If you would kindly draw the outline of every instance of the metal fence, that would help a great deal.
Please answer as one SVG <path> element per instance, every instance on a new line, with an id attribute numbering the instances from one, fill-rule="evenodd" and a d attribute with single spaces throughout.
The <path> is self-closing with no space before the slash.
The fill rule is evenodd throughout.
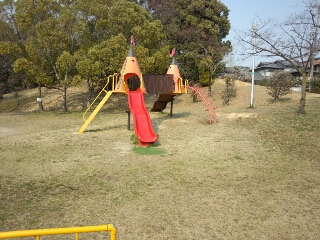
<path id="1" fill-rule="evenodd" d="M 62 228 L 41 229 L 29 230 L 14 231 L 8 232 L 0 232 L 0 239 L 12 238 L 31 237 L 35 237 L 36 240 L 40 240 L 40 237 L 44 235 L 52 235 L 71 234 L 75 234 L 75 239 L 78 240 L 79 238 L 79 233 L 83 233 L 96 232 L 106 231 L 110 232 L 110 240 L 116 240 L 116 234 L 117 232 L 115 227 L 111 224 L 107 224 L 109 225 L 91 226 L 76 227 Z"/>

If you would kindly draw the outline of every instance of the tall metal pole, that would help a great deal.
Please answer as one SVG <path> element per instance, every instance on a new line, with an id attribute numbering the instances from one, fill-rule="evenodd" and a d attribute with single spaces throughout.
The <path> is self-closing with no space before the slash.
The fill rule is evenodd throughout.
<path id="1" fill-rule="evenodd" d="M 254 96 L 254 75 L 255 61 L 255 57 L 256 47 L 255 49 L 256 41 L 256 37 L 257 23 L 253 23 L 252 27 L 253 29 L 253 46 L 252 63 L 252 76 L 251 93 L 250 104 L 250 108 L 253 108 Z"/>
<path id="2" fill-rule="evenodd" d="M 309 93 L 310 91 L 311 93 L 312 89 L 314 74 L 314 64 L 315 56 L 317 53 L 317 45 L 318 33 L 320 13 L 320 0 L 318 0 L 317 7 L 317 20 L 315 28 L 315 31 L 313 37 L 313 42 L 311 48 L 311 59 L 310 63 L 311 67 L 310 72 L 309 89 Z"/>

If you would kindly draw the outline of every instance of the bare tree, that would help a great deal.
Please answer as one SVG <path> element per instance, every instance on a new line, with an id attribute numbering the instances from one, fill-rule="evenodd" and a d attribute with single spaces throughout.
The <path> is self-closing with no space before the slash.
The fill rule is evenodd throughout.
<path id="1" fill-rule="evenodd" d="M 217 70 L 219 66 L 226 64 L 223 60 L 224 56 L 231 51 L 231 45 L 229 42 L 224 44 L 218 43 L 213 43 L 213 46 L 208 46 L 207 48 L 202 46 L 203 52 L 204 50 L 204 55 L 201 60 L 201 61 L 207 68 L 209 74 L 208 89 L 208 93 L 210 97 L 212 94 L 212 88 L 211 90 L 212 81 L 213 77 Z"/>
<path id="2" fill-rule="evenodd" d="M 306 94 L 306 85 L 308 81 L 310 64 L 314 53 L 320 50 L 315 51 L 313 46 L 315 46 L 314 41 L 319 41 L 312 34 L 310 29 L 315 26 L 314 15 L 314 11 L 310 11 L 311 5 L 308 5 L 305 1 L 305 10 L 300 13 L 296 13 L 288 16 L 284 22 L 280 23 L 274 19 L 270 19 L 265 21 L 260 20 L 260 26 L 256 32 L 256 45 L 255 43 L 256 53 L 271 57 L 279 57 L 289 62 L 292 66 L 301 76 L 301 96 L 298 113 L 303 114 L 305 113 Z M 253 34 L 252 29 L 245 32 L 237 32 L 237 37 L 240 42 L 246 48 L 246 52 L 250 52 L 253 46 L 252 38 Z"/>
<path id="3" fill-rule="evenodd" d="M 237 90 L 235 84 L 235 80 L 231 77 L 227 76 L 229 77 L 224 78 L 225 83 L 225 87 L 223 91 L 220 94 L 221 97 L 223 101 L 223 105 L 229 105 L 231 99 L 235 97 L 236 97 Z"/>

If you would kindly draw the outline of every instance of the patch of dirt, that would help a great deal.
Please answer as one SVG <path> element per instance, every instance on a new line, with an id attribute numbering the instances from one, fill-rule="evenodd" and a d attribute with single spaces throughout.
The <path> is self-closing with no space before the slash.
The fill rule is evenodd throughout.
<path id="1" fill-rule="evenodd" d="M 253 119 L 258 117 L 260 115 L 257 113 L 231 113 L 229 114 L 228 114 L 227 118 L 230 119 L 244 118 L 246 119 L 248 118 Z"/>
<path id="2" fill-rule="evenodd" d="M 12 129 L 1 127 L 0 128 L 0 137 L 2 137 L 10 135 L 15 131 Z"/>

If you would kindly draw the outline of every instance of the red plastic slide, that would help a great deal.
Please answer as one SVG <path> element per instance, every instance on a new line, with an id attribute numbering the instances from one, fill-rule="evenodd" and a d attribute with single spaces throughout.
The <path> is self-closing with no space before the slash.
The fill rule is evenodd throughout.
<path id="1" fill-rule="evenodd" d="M 153 130 L 151 121 L 150 116 L 145 106 L 143 94 L 141 89 L 139 88 L 135 91 L 129 91 L 128 94 L 128 101 L 129 107 L 133 117 L 134 125 L 134 129 L 135 133 L 138 138 L 139 145 L 144 146 L 148 146 L 151 144 L 149 143 L 154 143 L 157 139 L 157 135 L 155 134 Z"/>

